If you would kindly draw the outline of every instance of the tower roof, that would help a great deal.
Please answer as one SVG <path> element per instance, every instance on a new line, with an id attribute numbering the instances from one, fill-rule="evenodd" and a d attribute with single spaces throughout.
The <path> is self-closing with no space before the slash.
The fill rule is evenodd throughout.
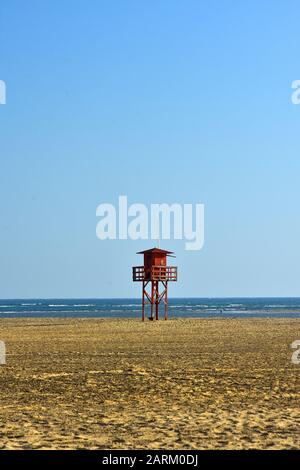
<path id="1" fill-rule="evenodd" d="M 158 248 L 155 247 L 155 248 L 150 249 L 139 252 L 136 253 L 138 254 L 155 253 L 160 254 L 164 254 L 168 256 L 169 255 L 173 254 L 174 252 L 166 250 L 165 250 Z"/>

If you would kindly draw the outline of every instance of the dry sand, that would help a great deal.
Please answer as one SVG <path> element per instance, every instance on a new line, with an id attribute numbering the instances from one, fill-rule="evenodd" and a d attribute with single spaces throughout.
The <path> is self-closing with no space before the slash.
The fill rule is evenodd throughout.
<path id="1" fill-rule="evenodd" d="M 141 323 L 137 320 L 87 319 L 0 319 L 0 339 L 5 341 L 7 346 L 7 366 L 0 366 L 0 449 L 140 449 L 207 449 L 230 448 L 238 449 L 261 448 L 265 449 L 300 448 L 300 411 L 299 407 L 300 367 L 292 364 L 290 344 L 296 339 L 300 339 L 300 320 L 280 319 L 191 319 Z"/>

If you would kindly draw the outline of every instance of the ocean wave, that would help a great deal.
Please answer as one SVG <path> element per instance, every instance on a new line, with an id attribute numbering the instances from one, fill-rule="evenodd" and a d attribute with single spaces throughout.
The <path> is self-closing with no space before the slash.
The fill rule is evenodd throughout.
<path id="1" fill-rule="evenodd" d="M 95 304 L 73 304 L 72 307 L 89 307 L 96 306 Z"/>
<path id="2" fill-rule="evenodd" d="M 140 302 L 135 303 L 137 304 L 118 304 L 112 305 L 115 307 L 133 307 L 137 306 Z M 111 305 L 110 303 L 109 305 Z"/>
<path id="3" fill-rule="evenodd" d="M 293 305 L 277 304 L 267 304 L 262 307 L 264 308 L 299 308 L 299 306 Z"/>
<path id="4" fill-rule="evenodd" d="M 9 311 L 1 311 L 1 315 L 4 314 L 26 314 L 27 316 L 28 312 L 29 311 L 24 311 L 20 310 L 16 311 L 11 310 Z M 42 313 L 41 311 L 40 313 Z"/>
<path id="5" fill-rule="evenodd" d="M 127 311 L 118 309 L 111 309 L 107 310 L 103 310 L 102 313 L 104 312 L 109 313 L 115 313 L 117 312 L 121 314 L 124 313 L 128 313 Z M 131 310 L 131 312 L 133 311 L 135 310 Z"/>
<path id="6" fill-rule="evenodd" d="M 68 307 L 70 306 L 71 308 L 71 305 L 63 304 L 48 304 L 48 307 Z"/>

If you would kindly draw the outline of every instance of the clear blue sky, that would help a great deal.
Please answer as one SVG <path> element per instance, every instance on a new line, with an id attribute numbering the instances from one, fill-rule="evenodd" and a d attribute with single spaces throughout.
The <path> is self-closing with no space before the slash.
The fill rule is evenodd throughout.
<path id="1" fill-rule="evenodd" d="M 180 271 L 179 283 L 172 285 L 171 296 L 300 296 L 300 222 L 299 218 L 300 190 L 300 106 L 291 105 L 291 82 L 300 78 L 299 53 L 300 1 L 223 1 L 43 0 L 2 0 L 0 7 L 0 78 L 7 83 L 7 104 L 0 107 L 0 151 L 1 173 L 0 198 L 0 297 L 139 297 L 140 287 L 131 283 L 131 266 L 140 262 L 135 252 L 153 244 L 140 241 L 99 241 L 95 234 L 97 205 L 102 202 L 117 202 L 118 194 L 126 194 L 130 202 L 204 203 L 206 208 L 205 248 L 198 252 L 186 252 L 182 241 L 164 243 L 162 247 L 175 250 Z M 159 169 L 163 175 L 157 186 L 152 183 Z"/>

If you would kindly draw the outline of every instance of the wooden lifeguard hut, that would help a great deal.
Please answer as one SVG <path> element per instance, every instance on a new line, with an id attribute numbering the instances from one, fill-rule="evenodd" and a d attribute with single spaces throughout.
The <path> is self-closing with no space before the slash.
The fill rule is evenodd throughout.
<path id="1" fill-rule="evenodd" d="M 177 266 L 167 266 L 167 257 L 175 257 L 171 251 L 163 250 L 159 248 L 153 248 L 148 250 L 143 251 L 136 253 L 144 255 L 144 266 L 133 266 L 133 282 L 142 282 L 142 321 L 145 321 L 145 306 L 148 301 L 151 306 L 151 315 L 148 320 L 154 320 L 154 305 L 155 307 L 155 319 L 159 320 L 159 306 L 160 302 L 164 302 L 164 319 L 167 320 L 168 316 L 168 281 L 177 281 Z M 146 292 L 148 284 L 151 284 L 151 293 Z"/>

